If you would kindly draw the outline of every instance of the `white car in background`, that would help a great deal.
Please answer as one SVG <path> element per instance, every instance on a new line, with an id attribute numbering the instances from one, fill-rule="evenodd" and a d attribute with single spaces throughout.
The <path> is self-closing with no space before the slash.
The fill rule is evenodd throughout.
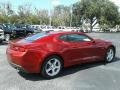
<path id="1" fill-rule="evenodd" d="M 120 29 L 118 28 L 112 28 L 111 27 L 110 32 L 120 32 Z"/>
<path id="2" fill-rule="evenodd" d="M 100 28 L 96 27 L 98 28 L 93 28 L 93 30 L 91 31 L 96 32 L 100 32 Z"/>

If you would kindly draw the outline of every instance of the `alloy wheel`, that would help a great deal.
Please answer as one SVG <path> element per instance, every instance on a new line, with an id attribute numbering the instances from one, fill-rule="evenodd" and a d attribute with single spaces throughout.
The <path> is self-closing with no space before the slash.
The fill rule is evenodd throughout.
<path id="1" fill-rule="evenodd" d="M 53 58 L 49 60 L 48 61 L 46 64 L 45 68 L 46 74 L 50 76 L 54 76 L 58 74 L 59 73 L 61 69 L 61 65 L 60 60 L 56 58 Z"/>
<path id="2" fill-rule="evenodd" d="M 114 56 L 114 52 L 113 48 L 110 48 L 107 52 L 107 57 L 106 58 L 107 62 L 111 62 L 113 60 Z"/>

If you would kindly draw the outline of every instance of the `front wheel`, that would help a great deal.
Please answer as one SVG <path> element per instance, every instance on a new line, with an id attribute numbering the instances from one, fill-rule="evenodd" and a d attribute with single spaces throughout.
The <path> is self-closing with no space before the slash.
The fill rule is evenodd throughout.
<path id="1" fill-rule="evenodd" d="M 115 51 L 113 47 L 109 47 L 111 48 L 108 48 L 105 59 L 107 61 L 105 62 L 109 62 L 108 63 L 113 61 L 115 57 Z"/>
<path id="2" fill-rule="evenodd" d="M 56 77 L 60 72 L 62 68 L 63 64 L 62 66 L 62 62 L 61 58 L 60 58 L 57 56 L 52 56 L 48 58 L 47 58 L 44 63 L 42 67 L 41 73 L 43 77 L 48 78 L 48 79 Z"/>

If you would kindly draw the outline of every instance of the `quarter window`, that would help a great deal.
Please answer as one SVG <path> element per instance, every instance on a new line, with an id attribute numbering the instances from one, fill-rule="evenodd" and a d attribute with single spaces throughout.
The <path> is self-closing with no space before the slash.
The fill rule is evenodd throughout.
<path id="1" fill-rule="evenodd" d="M 82 41 L 86 42 L 84 41 L 90 41 L 92 40 L 88 37 L 84 35 L 76 34 L 70 34 L 66 35 L 63 35 L 59 38 L 62 40 L 72 42 L 84 42 Z"/>
<path id="2" fill-rule="evenodd" d="M 86 41 L 90 41 L 92 40 L 88 37 L 84 35 L 76 34 L 72 34 L 68 35 L 68 41 L 76 42 L 83 41 L 81 42 Z"/>
<path id="3" fill-rule="evenodd" d="M 68 40 L 67 35 L 63 35 L 59 37 L 61 38 L 60 39 L 64 41 L 68 41 L 67 38 Z"/>

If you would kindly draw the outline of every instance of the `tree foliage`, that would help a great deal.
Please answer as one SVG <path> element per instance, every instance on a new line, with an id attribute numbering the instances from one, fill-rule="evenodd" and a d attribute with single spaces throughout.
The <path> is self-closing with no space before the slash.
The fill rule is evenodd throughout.
<path id="1" fill-rule="evenodd" d="M 98 24 L 101 26 L 105 26 L 104 25 L 109 27 L 113 27 L 116 25 L 120 24 L 120 15 L 118 11 L 118 7 L 115 4 L 108 0 L 80 0 L 79 2 L 75 3 L 74 4 L 69 6 L 59 5 L 55 7 L 54 8 L 51 13 L 52 23 L 53 26 L 71 26 L 69 25 L 76 26 L 81 26 L 85 21 L 90 23 L 90 25 L 91 31 L 95 25 Z M 0 3 L 0 23 L 16 23 L 39 24 L 44 24 L 49 25 L 50 19 L 49 11 L 48 10 L 44 10 L 33 8 L 31 4 L 26 4 L 18 6 L 18 8 L 15 12 L 12 7 L 12 6 L 13 5 L 8 2 L 9 3 Z"/>
<path id="2" fill-rule="evenodd" d="M 92 30 L 94 26 L 98 23 L 101 25 L 115 26 L 117 24 L 118 16 L 119 16 L 118 7 L 113 3 L 108 0 L 81 0 L 81 2 L 76 2 L 78 3 L 74 4 L 74 8 L 76 9 L 73 9 L 74 13 L 74 15 L 79 15 L 80 20 L 83 21 L 89 21 L 91 30 Z"/>
<path id="3" fill-rule="evenodd" d="M 56 6 L 54 9 L 54 12 L 52 16 L 53 19 L 52 24 L 52 25 L 57 26 L 61 25 L 64 26 L 69 26 L 70 24 L 70 7 L 69 7 L 62 5 L 58 5 L 60 6 Z"/>

